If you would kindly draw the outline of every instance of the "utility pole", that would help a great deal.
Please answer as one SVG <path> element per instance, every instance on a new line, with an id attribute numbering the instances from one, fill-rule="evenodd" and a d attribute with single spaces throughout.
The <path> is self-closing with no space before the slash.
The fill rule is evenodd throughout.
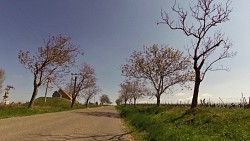
<path id="1" fill-rule="evenodd" d="M 49 82 L 50 84 L 52 80 L 50 79 L 52 78 L 47 78 L 47 83 L 46 87 L 45 96 L 44 102 L 46 103 L 47 99 L 47 93 L 49 85 Z"/>
<path id="2" fill-rule="evenodd" d="M 14 89 L 14 87 L 9 85 L 7 85 L 7 87 L 5 89 L 5 93 L 3 97 L 3 103 L 4 105 L 8 105 L 9 103 L 10 102 L 6 99 L 9 97 L 9 93 L 10 89 Z"/>

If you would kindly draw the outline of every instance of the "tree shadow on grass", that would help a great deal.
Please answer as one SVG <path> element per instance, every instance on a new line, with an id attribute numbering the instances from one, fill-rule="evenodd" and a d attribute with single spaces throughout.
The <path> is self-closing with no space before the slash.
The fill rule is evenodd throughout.
<path id="1" fill-rule="evenodd" d="M 71 140 L 78 141 L 131 141 L 125 136 L 131 134 L 131 132 L 126 132 L 128 133 L 116 134 L 111 134 L 113 133 L 107 134 L 102 134 L 84 135 L 60 135 L 42 134 L 33 134 L 29 136 L 32 139 L 44 140 L 63 141 L 67 141 Z"/>
<path id="2" fill-rule="evenodd" d="M 201 110 L 196 108 L 194 109 L 189 109 L 186 111 L 184 112 L 186 113 L 184 113 L 180 116 L 172 120 L 172 122 L 178 121 L 178 120 L 182 119 L 187 116 L 195 115 L 201 112 Z"/>

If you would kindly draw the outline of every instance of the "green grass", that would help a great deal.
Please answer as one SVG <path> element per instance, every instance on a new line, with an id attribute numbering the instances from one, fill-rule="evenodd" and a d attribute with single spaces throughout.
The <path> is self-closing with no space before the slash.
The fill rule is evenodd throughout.
<path id="1" fill-rule="evenodd" d="M 47 113 L 64 111 L 68 110 L 72 110 L 70 107 L 71 101 L 68 100 L 63 98 L 47 98 L 47 102 L 45 104 L 44 100 L 44 97 L 40 97 L 42 98 L 37 98 L 35 101 L 35 103 L 32 109 L 27 109 L 28 103 L 21 104 L 17 104 L 5 106 L 2 106 L 0 109 L 0 119 L 5 118 L 23 116 L 27 116 L 31 115 Z M 85 106 L 84 105 L 76 104 L 74 108 L 73 109 L 85 108 Z"/>
<path id="2" fill-rule="evenodd" d="M 54 97 L 56 98 L 52 98 L 50 97 L 46 98 L 46 104 L 44 101 L 44 97 L 39 97 L 41 98 L 37 98 L 35 101 L 35 105 L 34 103 L 35 106 L 46 107 L 61 107 L 63 108 L 66 107 L 64 108 L 68 107 L 66 108 L 70 107 L 71 103 L 71 101 L 64 98 L 58 98 Z"/>
<path id="3" fill-rule="evenodd" d="M 192 140 L 197 141 L 231 140 L 250 140 L 250 109 L 231 109 L 219 108 L 199 107 L 195 109 L 191 110 L 185 107 L 138 107 L 134 109 L 133 107 L 128 107 L 118 106 L 117 109 L 120 110 L 122 116 L 129 125 L 134 132 L 133 134 L 136 140 L 165 141 L 169 140 L 172 141 Z"/>

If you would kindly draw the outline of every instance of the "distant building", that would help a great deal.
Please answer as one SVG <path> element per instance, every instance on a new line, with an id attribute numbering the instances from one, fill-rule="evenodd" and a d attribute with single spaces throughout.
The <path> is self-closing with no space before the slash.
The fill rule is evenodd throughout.
<path id="1" fill-rule="evenodd" d="M 72 100 L 72 97 L 67 91 L 63 90 L 60 88 L 59 90 L 54 92 L 52 96 L 52 97 L 56 97 L 65 98 L 69 100 Z"/>

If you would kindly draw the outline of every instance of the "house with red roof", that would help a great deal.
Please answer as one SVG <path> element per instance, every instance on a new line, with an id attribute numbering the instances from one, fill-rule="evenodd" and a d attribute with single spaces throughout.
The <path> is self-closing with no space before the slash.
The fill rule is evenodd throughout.
<path id="1" fill-rule="evenodd" d="M 63 90 L 60 88 L 59 90 L 54 92 L 52 96 L 52 97 L 56 97 L 65 98 L 69 100 L 72 100 L 72 95 L 67 92 L 68 91 Z"/>

